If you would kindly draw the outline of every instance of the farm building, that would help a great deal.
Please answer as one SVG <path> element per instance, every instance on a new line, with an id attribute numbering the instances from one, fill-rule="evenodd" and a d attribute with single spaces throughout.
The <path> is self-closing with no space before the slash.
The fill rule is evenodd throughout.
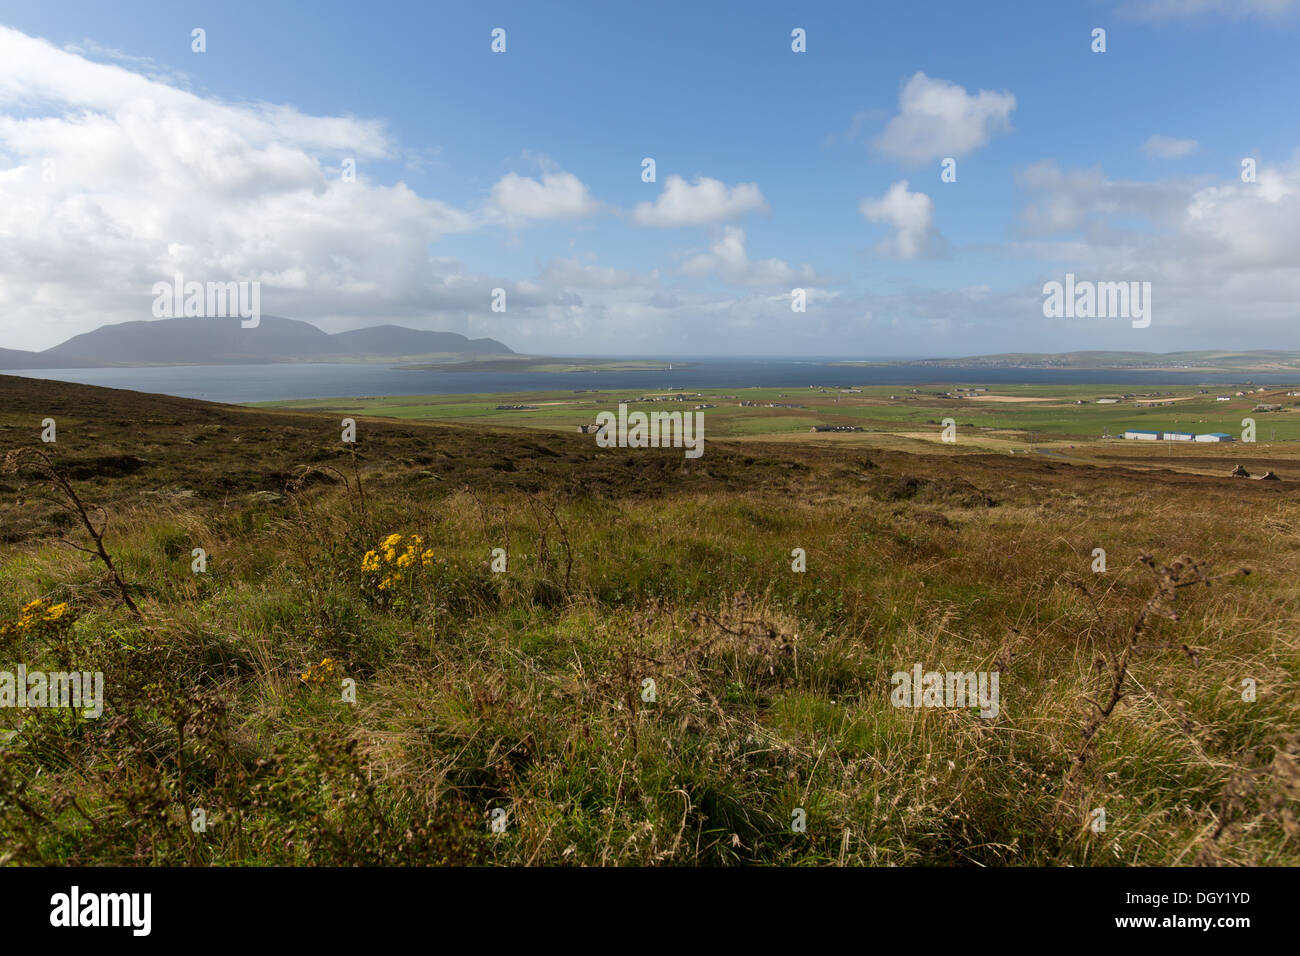
<path id="1" fill-rule="evenodd" d="M 1196 435 L 1196 441 L 1201 442 L 1229 442 L 1234 440 L 1232 435 L 1225 433 L 1207 433 Z"/>
<path id="2" fill-rule="evenodd" d="M 1134 430 L 1130 429 L 1125 431 L 1123 435 L 1124 439 L 1141 440 L 1160 440 L 1162 433 L 1158 431 L 1144 430 Z"/>
<path id="3" fill-rule="evenodd" d="M 1194 433 L 1178 432 L 1171 432 L 1167 431 L 1163 433 L 1163 440 L 1170 441 L 1194 441 L 1196 437 Z"/>

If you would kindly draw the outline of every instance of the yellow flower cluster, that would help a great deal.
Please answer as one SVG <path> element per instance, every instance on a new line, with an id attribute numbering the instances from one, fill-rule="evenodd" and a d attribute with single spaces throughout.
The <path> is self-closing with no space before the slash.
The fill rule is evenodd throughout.
<path id="1" fill-rule="evenodd" d="M 333 678 L 336 671 L 336 662 L 330 658 L 325 658 L 318 664 L 309 666 L 308 670 L 299 676 L 306 684 L 323 684 L 328 679 Z"/>
<path id="2" fill-rule="evenodd" d="M 53 603 L 46 599 L 37 599 L 28 603 L 21 609 L 19 619 L 13 622 L 0 626 L 0 633 L 11 632 L 22 634 L 30 634 L 48 627 L 71 622 L 70 608 L 67 602 Z"/>
<path id="3" fill-rule="evenodd" d="M 390 589 L 401 582 L 401 571 L 408 571 L 418 567 L 427 567 L 434 563 L 435 557 L 433 550 L 424 548 L 424 539 L 419 535 L 411 535 L 408 539 L 394 532 L 380 543 L 378 550 L 368 550 L 361 561 L 361 569 L 367 573 L 385 572 L 377 586 L 381 591 Z"/>

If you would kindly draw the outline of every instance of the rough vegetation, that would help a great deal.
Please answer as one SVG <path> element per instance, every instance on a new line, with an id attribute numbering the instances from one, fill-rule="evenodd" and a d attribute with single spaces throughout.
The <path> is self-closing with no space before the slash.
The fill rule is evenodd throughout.
<path id="1" fill-rule="evenodd" d="M 102 671 L 106 709 L 97 720 L 68 709 L 0 709 L 0 861 L 30 864 L 1286 864 L 1300 863 L 1300 652 L 1300 501 L 1291 482 L 1254 482 L 976 454 L 942 458 L 811 445 L 712 442 L 695 462 L 674 450 L 598 450 L 586 437 L 359 419 L 355 446 L 342 443 L 338 416 L 247 409 L 0 376 L 0 669 Z M 891 675 L 918 665 L 934 671 L 998 671 L 1002 706 L 994 719 L 970 709 L 893 707 Z M 45 417 L 57 420 L 57 443 L 39 441 Z M 1107 571 L 1094 573 L 1094 548 L 1106 549 Z M 791 570 L 795 548 L 806 550 L 807 571 Z"/>

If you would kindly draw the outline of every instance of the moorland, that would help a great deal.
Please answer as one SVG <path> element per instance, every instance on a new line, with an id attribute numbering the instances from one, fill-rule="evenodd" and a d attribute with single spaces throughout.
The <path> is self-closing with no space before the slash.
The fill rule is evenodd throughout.
<path id="1" fill-rule="evenodd" d="M 974 400 L 899 390 L 706 394 L 706 453 L 695 461 L 672 449 L 602 449 L 575 428 L 619 395 L 445 396 L 250 408 L 0 375 L 0 667 L 103 672 L 103 716 L 56 708 L 0 708 L 0 861 L 13 864 L 317 864 L 1294 865 L 1300 861 L 1300 645 L 1300 460 L 1287 412 L 1260 414 L 1258 443 L 1170 448 L 1100 440 L 1101 433 L 1183 415 L 1196 430 L 1234 431 L 1254 396 L 1179 395 L 1175 406 L 1095 405 L 1113 386 L 1069 394 L 1007 388 Z M 970 706 L 895 707 L 893 675 L 922 670 L 998 673 L 1001 702 L 993 718 Z M 814 433 L 811 426 L 840 420 L 864 431 Z M 1228 478 L 1235 464 L 1278 481 Z M 942 417 L 956 420 L 958 441 L 940 441 Z"/>

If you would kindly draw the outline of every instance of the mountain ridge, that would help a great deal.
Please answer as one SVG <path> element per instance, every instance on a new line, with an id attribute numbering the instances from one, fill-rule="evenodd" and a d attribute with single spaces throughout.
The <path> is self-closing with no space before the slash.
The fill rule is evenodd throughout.
<path id="1" fill-rule="evenodd" d="M 74 336 L 55 346 L 39 352 L 0 348 L 0 368 L 21 369 L 172 365 L 273 364 L 356 359 L 361 361 L 404 360 L 451 354 L 482 355 L 517 354 L 505 344 L 490 338 L 470 339 L 459 333 L 422 330 L 388 324 L 330 334 L 306 321 L 267 315 L 254 328 L 242 328 L 239 317 L 221 318 L 185 317 L 109 324 Z"/>

